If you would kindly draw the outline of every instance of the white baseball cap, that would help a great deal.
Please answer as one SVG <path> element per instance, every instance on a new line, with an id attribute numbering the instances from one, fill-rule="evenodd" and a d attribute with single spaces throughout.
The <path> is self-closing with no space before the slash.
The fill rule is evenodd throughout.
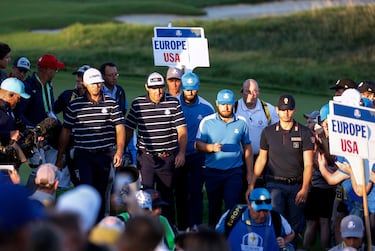
<path id="1" fill-rule="evenodd" d="M 89 68 L 91 69 L 87 69 L 84 73 L 83 78 L 84 83 L 89 84 L 104 83 L 104 79 L 103 79 L 101 74 L 100 71 L 94 68 Z"/>
<path id="2" fill-rule="evenodd" d="M 147 87 L 152 88 L 163 88 L 165 85 L 164 79 L 162 75 L 161 74 L 157 72 L 154 72 L 150 74 L 147 79 Z"/>

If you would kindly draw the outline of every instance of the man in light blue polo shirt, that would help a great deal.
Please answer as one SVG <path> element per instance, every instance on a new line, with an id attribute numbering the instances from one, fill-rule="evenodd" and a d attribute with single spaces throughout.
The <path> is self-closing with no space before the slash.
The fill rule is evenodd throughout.
<path id="1" fill-rule="evenodd" d="M 233 114 L 233 106 L 235 102 L 235 98 L 233 92 L 227 89 L 222 89 L 217 95 L 216 105 L 217 105 L 217 113 L 209 115 L 202 119 L 196 137 L 196 149 L 206 153 L 205 168 L 203 172 L 207 194 L 208 202 L 208 208 L 209 225 L 214 227 L 220 218 L 223 198 L 225 203 L 225 209 L 228 210 L 235 205 L 243 194 L 241 194 L 244 171 L 243 166 L 245 165 L 247 173 L 247 180 L 249 184 L 252 177 L 252 168 L 253 164 L 251 143 L 249 137 L 249 131 L 248 126 L 243 117 L 239 117 Z"/>

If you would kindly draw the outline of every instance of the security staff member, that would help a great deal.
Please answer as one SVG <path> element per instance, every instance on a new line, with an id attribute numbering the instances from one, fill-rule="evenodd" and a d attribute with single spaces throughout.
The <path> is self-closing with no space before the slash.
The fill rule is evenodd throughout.
<path id="1" fill-rule="evenodd" d="M 165 93 L 165 81 L 161 74 L 154 72 L 149 75 L 145 86 L 147 94 L 134 99 L 131 105 L 130 110 L 125 122 L 126 136 L 126 148 L 134 132 L 137 128 L 137 145 L 138 149 L 137 158 L 137 166 L 140 170 L 142 178 L 142 184 L 144 189 L 155 188 L 160 192 L 161 196 L 168 204 L 163 210 L 163 214 L 173 223 L 175 222 L 173 192 L 174 194 L 173 183 L 174 169 L 183 166 L 185 162 L 185 153 L 187 141 L 187 132 L 185 120 L 179 101 L 175 98 Z"/>
<path id="2" fill-rule="evenodd" d="M 266 167 L 265 176 L 266 186 L 271 193 L 272 203 L 273 209 L 286 217 L 295 232 L 302 234 L 304 229 L 304 204 L 307 198 L 309 187 L 311 181 L 313 168 L 313 156 L 314 140 L 311 130 L 304 126 L 294 120 L 294 116 L 296 111 L 294 97 L 288 94 L 280 96 L 276 110 L 281 120 L 277 123 L 267 127 L 262 131 L 259 155 L 254 166 L 254 174 L 253 179 L 249 186 L 248 195 L 253 189 L 257 178 L 263 171 Z"/>

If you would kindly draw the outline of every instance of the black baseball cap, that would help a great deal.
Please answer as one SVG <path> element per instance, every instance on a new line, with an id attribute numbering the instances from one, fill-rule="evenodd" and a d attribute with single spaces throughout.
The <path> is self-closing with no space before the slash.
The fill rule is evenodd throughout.
<path id="1" fill-rule="evenodd" d="M 332 90 L 347 89 L 352 88 L 356 89 L 357 88 L 357 84 L 352 80 L 347 78 L 343 78 L 336 81 L 335 85 L 330 87 L 331 91 Z"/>
<path id="2" fill-rule="evenodd" d="M 285 95 L 281 95 L 279 98 L 277 106 L 279 110 L 294 110 L 295 108 L 295 100 L 293 96 L 289 94 L 283 94 Z"/>

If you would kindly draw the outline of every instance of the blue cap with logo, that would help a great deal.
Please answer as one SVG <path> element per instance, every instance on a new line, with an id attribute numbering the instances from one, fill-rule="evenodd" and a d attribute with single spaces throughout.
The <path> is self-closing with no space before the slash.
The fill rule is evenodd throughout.
<path id="1" fill-rule="evenodd" d="M 26 99 L 30 98 L 30 95 L 25 92 L 25 88 L 23 82 L 16 78 L 6 78 L 1 84 L 1 89 L 18 94 L 22 97 Z"/>
<path id="2" fill-rule="evenodd" d="M 217 95 L 217 103 L 220 104 L 228 104 L 233 105 L 235 103 L 235 99 L 234 94 L 231 90 L 226 89 L 222 89 L 224 90 L 219 91 Z"/>
<path id="3" fill-rule="evenodd" d="M 269 191 L 265 188 L 255 188 L 251 193 L 249 197 L 249 200 L 253 209 L 256 211 L 266 210 L 268 211 L 272 210 L 271 197 Z"/>
<path id="4" fill-rule="evenodd" d="M 184 74 L 181 79 L 182 86 L 182 90 L 184 91 L 191 90 L 197 90 L 199 89 L 200 81 L 199 76 L 194 73 L 191 72 Z"/>

